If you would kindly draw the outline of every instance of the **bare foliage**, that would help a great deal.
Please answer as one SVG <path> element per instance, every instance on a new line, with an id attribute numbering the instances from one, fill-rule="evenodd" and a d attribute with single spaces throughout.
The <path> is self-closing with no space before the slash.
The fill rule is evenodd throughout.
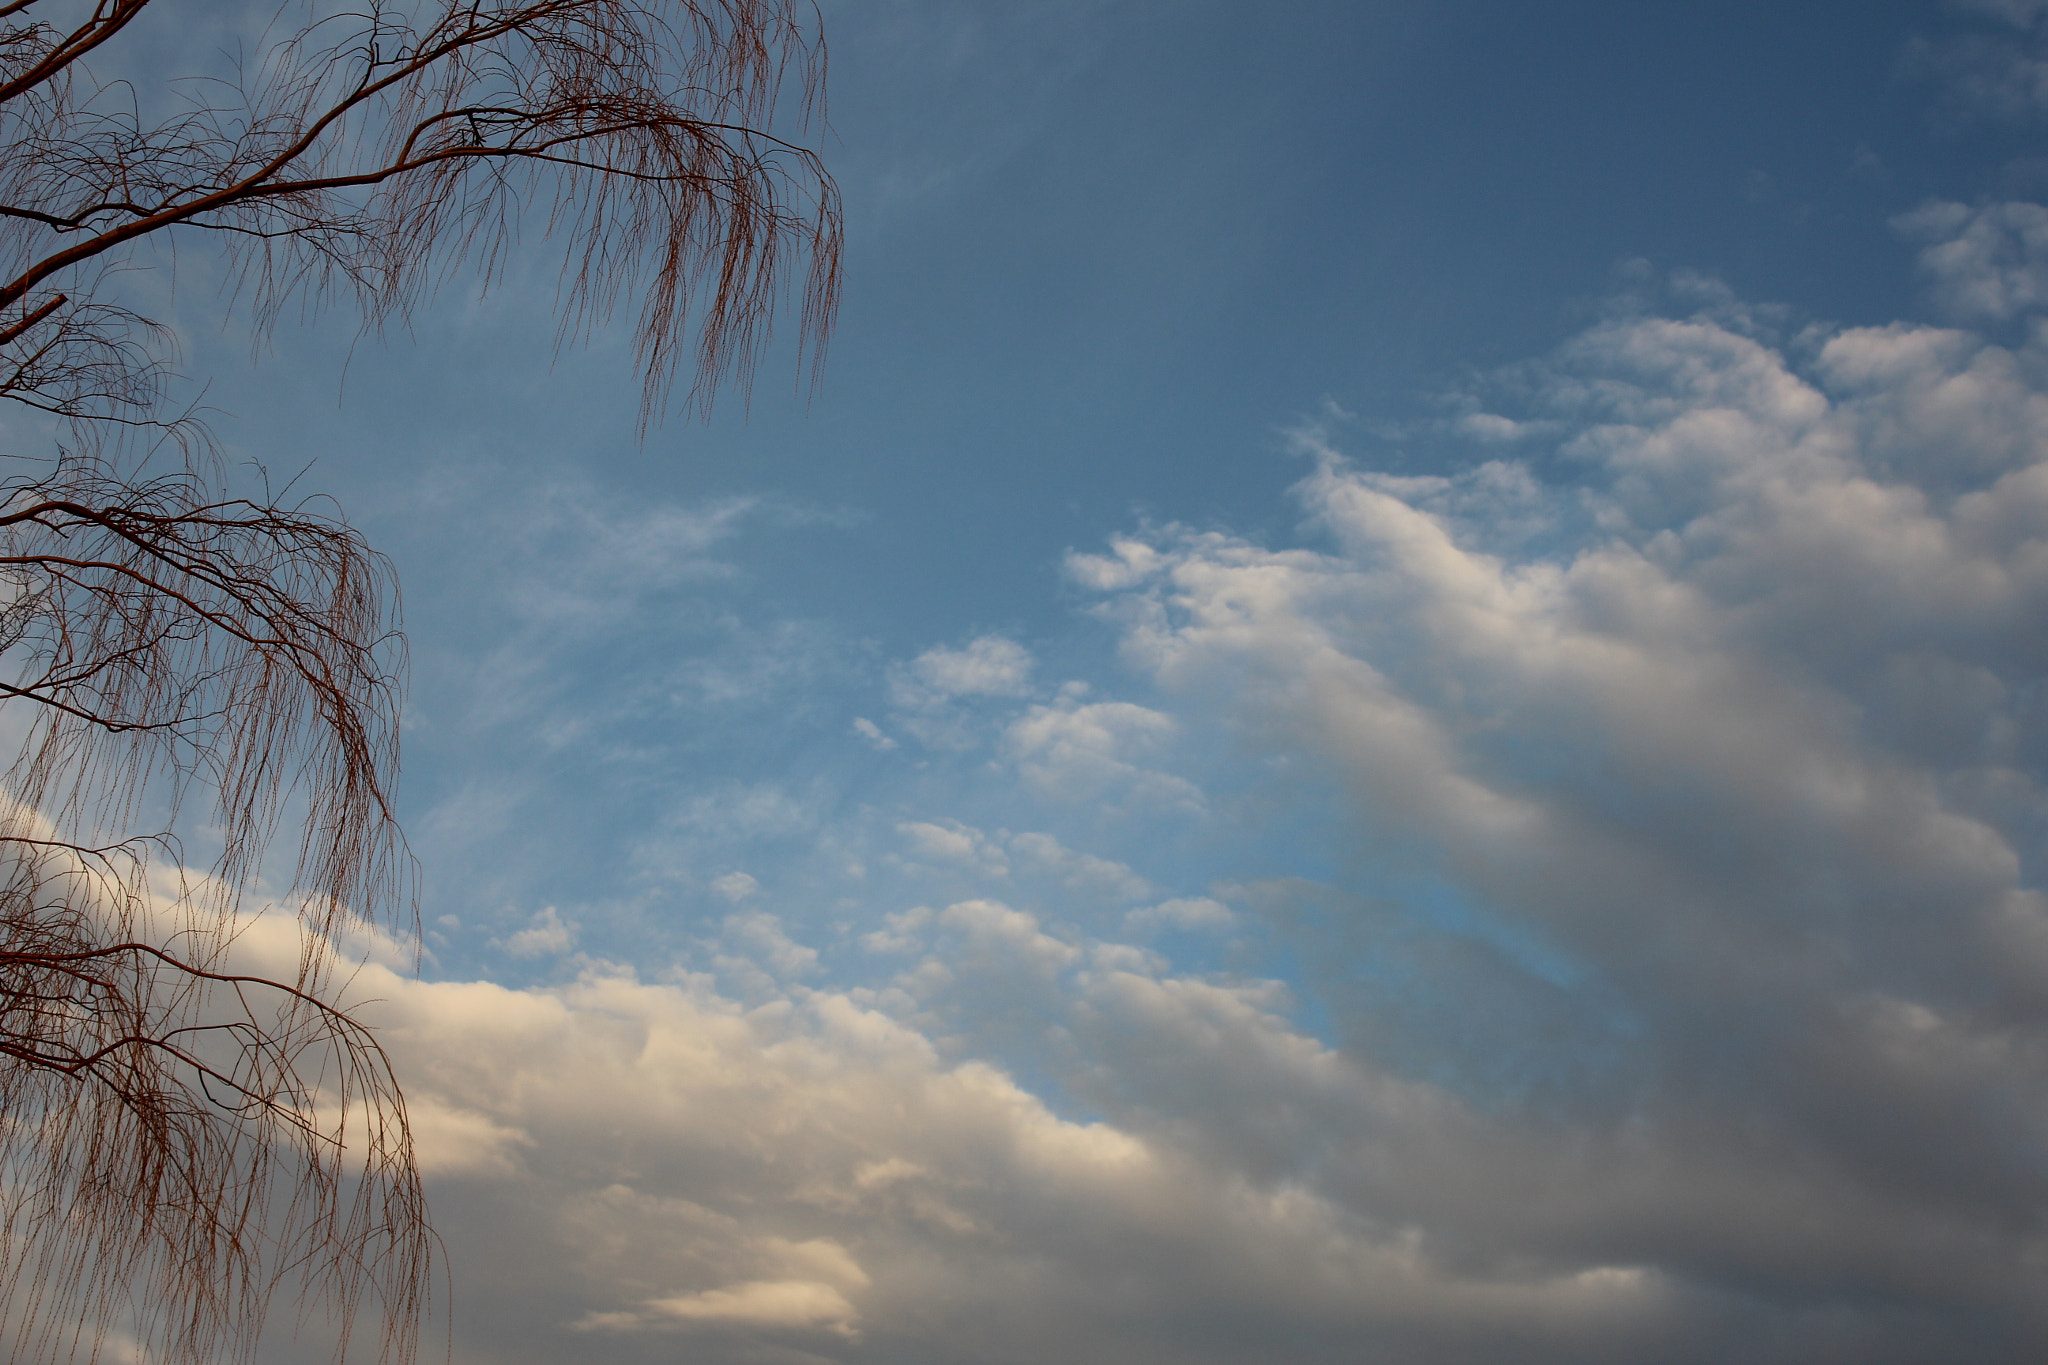
<path id="1" fill-rule="evenodd" d="M 822 50 L 807 39 L 796 0 L 536 0 L 522 4 L 445 4 L 421 13 L 397 4 L 321 16 L 266 48 L 235 84 L 181 82 L 179 113 L 146 123 L 129 89 L 95 85 L 79 59 L 129 26 L 150 0 L 102 0 L 81 23 L 0 34 L 0 277 L 0 340 L 60 349 L 0 386 L 58 411 L 111 414 L 120 404 L 97 385 L 72 386 L 73 366 L 58 357 L 132 344 L 132 314 L 92 312 L 83 271 L 166 229 L 211 234 L 232 254 L 259 326 L 290 304 L 349 291 L 374 323 L 403 314 L 454 265 L 468 260 L 493 276 L 521 226 L 537 225 L 564 248 L 563 340 L 604 319 L 629 285 L 640 299 L 636 338 L 645 381 L 643 418 L 652 418 L 687 359 L 700 407 L 724 381 L 747 378 L 794 264 L 803 265 L 801 335 L 820 345 L 837 301 L 840 225 L 836 194 L 813 152 L 766 132 L 770 117 L 793 100 L 806 119 L 822 76 Z"/>
<path id="2" fill-rule="evenodd" d="M 131 482 L 91 464 L 0 489 L 0 646 L 9 665 L 0 695 L 24 736 L 0 812 L 0 1181 L 0 1317 L 27 1358 L 66 1358 L 118 1320 L 168 1359 L 206 1360 L 251 1348 L 279 1272 L 312 1277 L 299 1288 L 327 1301 L 342 1340 L 366 1288 L 399 1318 L 387 1343 L 402 1359 L 427 1275 L 428 1233 L 400 1092 L 373 1038 L 332 1004 L 332 947 L 365 909 L 409 907 L 408 866 L 388 806 L 403 646 L 386 619 L 394 600 L 385 566 L 336 520 L 242 502 L 208 502 L 191 474 Z M 268 981 L 229 969 L 244 896 L 287 809 L 299 829 L 293 899 L 304 928 L 296 972 Z M 196 874 L 168 833 L 103 845 L 104 830 L 171 829 L 194 798 L 220 842 L 209 874 Z"/>
<path id="3" fill-rule="evenodd" d="M 771 131 L 780 115 L 810 121 L 824 59 L 797 0 L 546 0 L 286 9 L 231 72 L 147 89 L 93 74 L 139 35 L 153 0 L 0 0 L 0 392 L 23 420 L 0 429 L 56 442 L 57 459 L 0 449 L 28 472 L 0 480 L 0 731 L 20 749 L 0 777 L 0 1336 L 20 1360 L 94 1358 L 112 1330 L 133 1335 L 149 1360 L 251 1359 L 272 1298 L 286 1289 L 344 1354 L 358 1316 L 378 1324 L 379 1359 L 410 1360 L 426 1300 L 431 1240 L 400 1089 L 374 1038 L 342 1008 L 337 943 L 371 926 L 414 931 L 410 865 L 390 809 L 404 653 L 387 566 L 337 517 L 215 493 L 201 425 L 177 409 L 166 335 L 121 295 L 164 242 L 219 248 L 259 334 L 290 308 L 351 302 L 372 327 L 403 317 L 459 266 L 493 279 L 522 232 L 545 235 L 563 250 L 560 346 L 634 302 L 644 428 L 685 372 L 693 407 L 752 371 L 784 293 L 798 293 L 801 337 L 815 358 L 836 307 L 840 222 L 834 190 L 813 153 Z M 295 967 L 247 971 L 249 926 L 275 926 L 280 905 L 299 917 Z"/>

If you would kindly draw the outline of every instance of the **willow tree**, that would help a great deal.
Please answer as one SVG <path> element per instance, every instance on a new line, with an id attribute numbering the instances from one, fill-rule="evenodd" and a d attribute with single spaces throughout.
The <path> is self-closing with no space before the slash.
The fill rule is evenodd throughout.
<path id="1" fill-rule="evenodd" d="M 414 932 L 410 863 L 391 812 L 404 651 L 387 564 L 333 514 L 223 492 L 203 427 L 179 404 L 167 335 L 123 292 L 178 251 L 215 250 L 229 265 L 225 299 L 264 330 L 289 306 L 353 305 L 370 328 L 407 314 L 458 268 L 491 279 L 523 236 L 545 240 L 563 259 L 559 344 L 573 343 L 631 298 L 646 426 L 687 377 L 690 406 L 746 380 L 787 295 L 814 363 L 836 305 L 840 220 L 833 187 L 814 154 L 775 132 L 812 126 L 824 52 L 799 0 L 549 0 L 286 8 L 263 30 L 232 36 L 254 55 L 223 73 L 164 71 L 172 26 L 221 16 L 203 0 L 10 0 L 0 7 L 0 387 L 8 404 L 0 478 L 0 734 L 19 749 L 0 775 L 0 1346 L 21 1360 L 93 1357 L 116 1332 L 153 1361 L 247 1360 L 280 1293 L 295 1299 L 300 1333 L 324 1321 L 339 1359 L 358 1324 L 374 1324 L 379 1359 L 410 1359 L 428 1292 L 431 1237 L 399 1085 L 374 1038 L 341 1004 L 350 935 Z M 295 968 L 249 971 L 247 931 L 295 915 Z"/>

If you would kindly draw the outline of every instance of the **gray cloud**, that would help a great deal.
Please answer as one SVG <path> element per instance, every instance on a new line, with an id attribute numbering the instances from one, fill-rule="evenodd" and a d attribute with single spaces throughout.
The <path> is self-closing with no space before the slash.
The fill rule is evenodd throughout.
<path id="1" fill-rule="evenodd" d="M 1003 704 L 962 719 L 1027 810 L 1109 813 L 1085 848 L 1068 825 L 974 823 L 941 807 L 857 817 L 897 900 L 838 939 L 752 882 L 696 964 L 639 972 L 585 957 L 553 986 L 411 982 L 373 964 L 358 980 L 411 1087 L 454 1266 L 463 1358 L 857 1362 L 1358 1360 L 1926 1362 L 2024 1358 L 2048 1344 L 2038 1285 L 2048 1258 L 2048 907 L 2041 856 L 2048 588 L 2048 350 L 1904 324 L 1805 337 L 1795 354 L 1750 334 L 1723 314 L 1609 319 L 1522 376 L 1521 462 L 1494 459 L 1459 477 L 1394 479 L 1356 468 L 1312 432 L 1316 469 L 1298 490 L 1320 548 L 1276 548 L 1216 531 L 1158 530 L 1072 560 L 1146 692 L 1024 691 L 1019 652 L 934 651 L 920 685 L 966 681 Z M 1269 843 L 1259 874 L 1195 892 L 1123 824 L 1137 812 L 1217 838 L 1251 807 L 1298 840 Z M 1302 964 L 1285 984 L 1232 957 L 1189 970 L 1151 941 L 1163 931 L 1268 935 Z M 854 845 L 846 817 L 728 792 L 691 819 L 763 822 Z M 1330 789 L 1344 802 L 1336 846 L 1319 840 Z"/>
<path id="2" fill-rule="evenodd" d="M 2007 353 L 1958 334 L 1897 328 L 1842 332 L 1805 374 L 1764 344 L 1703 320 L 1631 319 L 1602 326 L 1567 350 L 1546 399 L 1578 420 L 1560 452 L 1592 470 L 1581 489 L 1601 531 L 1558 558 L 1506 559 L 1469 546 L 1409 488 L 1353 470 L 1329 452 L 1301 493 L 1337 552 L 1275 551 L 1212 534 L 1165 538 L 1124 605 L 1128 653 L 1182 699 L 1275 751 L 1320 755 L 1351 794 L 1361 851 L 1434 881 L 1484 927 L 1457 926 L 1438 908 L 1340 905 L 1313 888 L 1273 887 L 1266 910 L 1317 942 L 1326 988 L 1359 1006 L 1358 1051 L 1399 1058 L 1414 1075 L 1504 1078 L 1488 1059 L 1520 1058 L 1525 1080 L 1406 1151 L 1382 1134 L 1323 1162 L 1349 1205 L 1412 1221 L 1432 1247 L 1497 1265 L 1548 1259 L 1635 1265 L 1708 1295 L 1758 1296 L 1792 1315 L 1858 1299 L 1883 1312 L 1995 1323 L 2034 1341 L 2048 1124 L 2048 908 L 2028 867 L 2040 820 L 2042 545 L 2048 537 L 2034 352 Z M 1427 1038 L 1444 998 L 1481 1017 Z M 1332 1115 L 1307 1127 L 1325 1138 L 1372 1127 Z"/>

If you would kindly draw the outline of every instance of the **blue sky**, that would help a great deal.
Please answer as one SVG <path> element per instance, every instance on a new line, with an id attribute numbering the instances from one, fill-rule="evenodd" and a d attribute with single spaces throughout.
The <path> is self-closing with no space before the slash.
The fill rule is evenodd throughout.
<path id="1" fill-rule="evenodd" d="M 1117 0 L 848 0 L 822 9 L 832 59 L 825 153 L 848 207 L 846 305 L 816 394 L 784 350 L 702 424 L 677 416 L 636 440 L 637 383 L 622 329 L 554 356 L 552 270 L 535 250 L 486 296 L 458 277 L 402 333 L 359 341 L 343 316 L 281 328 L 256 358 L 191 259 L 170 305 L 229 452 L 333 497 L 399 567 L 414 661 L 402 801 L 423 874 L 424 972 L 362 974 L 411 1095 L 448 1257 L 457 1361 L 933 1362 L 1977 1361 L 2039 1354 L 2048 1250 L 2048 711 L 2048 330 L 2048 4 L 1128 3 Z"/>

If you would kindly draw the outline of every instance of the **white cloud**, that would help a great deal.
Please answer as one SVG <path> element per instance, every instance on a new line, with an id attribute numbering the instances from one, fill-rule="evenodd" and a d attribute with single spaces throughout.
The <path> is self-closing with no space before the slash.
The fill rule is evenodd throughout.
<path id="1" fill-rule="evenodd" d="M 574 921 L 563 918 L 552 905 L 533 916 L 529 924 L 502 941 L 493 938 L 491 945 L 514 957 L 529 958 L 559 956 L 569 951 L 576 943 L 578 927 Z"/>
<path id="2" fill-rule="evenodd" d="M 938 646 L 924 652 L 894 674 L 894 696 L 899 706 L 924 706 L 955 697 L 1012 697 L 1026 694 L 1033 660 L 1028 650 L 1013 640 L 998 635 L 982 635 L 958 650 Z"/>
<path id="3" fill-rule="evenodd" d="M 903 911 L 891 912 L 884 916 L 884 928 L 862 936 L 861 944 L 867 951 L 877 953 L 906 953 L 923 947 L 923 940 L 920 933 L 932 920 L 933 914 L 929 907 L 919 906 Z"/>
<path id="4" fill-rule="evenodd" d="M 1158 550 L 1147 542 L 1120 536 L 1111 540 L 1111 554 L 1106 557 L 1070 551 L 1065 560 L 1066 573 L 1076 583 L 1096 591 L 1110 591 L 1129 587 L 1143 580 L 1159 567 L 1161 561 Z"/>
<path id="5" fill-rule="evenodd" d="M 1030 695 L 1030 675 L 1035 663 L 1029 651 L 1015 641 L 999 635 L 981 635 L 959 650 L 938 646 L 887 670 L 894 725 L 932 749 L 963 751 L 977 746 L 985 737 L 986 705 Z"/>
<path id="6" fill-rule="evenodd" d="M 766 1248 L 789 1263 L 786 1268 L 821 1278 L 747 1281 L 728 1287 L 647 1300 L 636 1311 L 592 1313 L 572 1325 L 579 1329 L 613 1332 L 640 1331 L 700 1323 L 729 1324 L 768 1329 L 824 1329 L 845 1337 L 857 1337 L 858 1312 L 844 1294 L 867 1287 L 869 1279 L 843 1247 L 825 1238 L 794 1244 L 768 1238 Z"/>
<path id="7" fill-rule="evenodd" d="M 719 943 L 722 950 L 716 958 L 722 970 L 730 971 L 749 966 L 766 973 L 769 980 L 785 980 L 813 974 L 818 970 L 819 960 L 816 950 L 793 941 L 785 932 L 780 917 L 760 911 L 746 911 L 727 916 L 723 922 Z"/>
<path id="8" fill-rule="evenodd" d="M 760 889 L 758 881 L 748 873 L 735 871 L 714 879 L 711 884 L 713 890 L 726 900 L 736 904 L 758 894 Z"/>
<path id="9" fill-rule="evenodd" d="M 1493 413 L 1475 412 L 1463 416 L 1456 421 L 1455 427 L 1460 433 L 1481 441 L 1507 443 L 1520 439 L 1525 433 L 1525 424 Z"/>
<path id="10" fill-rule="evenodd" d="M 1937 301 L 1959 320 L 1968 323 L 2000 322 L 2041 309 L 2048 301 L 2048 207 L 2019 201 L 1973 207 L 1951 202 L 1935 202 L 1893 220 L 1895 228 L 1910 239 L 1926 242 L 1919 259 L 1921 271 L 1931 281 Z"/>
<path id="11" fill-rule="evenodd" d="M 408 1096 L 407 1111 L 416 1154 L 422 1172 L 430 1178 L 454 1176 L 507 1176 L 516 1172 L 518 1150 L 531 1145 L 532 1139 L 520 1130 L 498 1124 L 481 1113 L 450 1107 L 433 1093 Z"/>
<path id="12" fill-rule="evenodd" d="M 897 832 L 903 836 L 913 857 L 923 862 L 958 868 L 985 878 L 998 879 L 1008 875 L 1008 860 L 999 843 L 984 832 L 956 821 L 940 823 L 914 821 L 897 824 Z"/>
<path id="13" fill-rule="evenodd" d="M 651 1315 L 660 1315 L 684 1321 L 701 1320 L 784 1328 L 822 1326 L 841 1333 L 850 1333 L 857 1314 L 837 1287 L 814 1281 L 753 1281 L 728 1289 L 710 1290 L 675 1298 L 650 1300 L 645 1307 Z"/>
<path id="14" fill-rule="evenodd" d="M 1011 836 L 1008 847 L 1021 863 L 1030 870 L 1058 878 L 1067 889 L 1087 895 L 1118 901 L 1138 900 L 1153 894 L 1152 884 L 1123 863 L 1070 849 L 1049 834 L 1028 832 Z"/>
<path id="15" fill-rule="evenodd" d="M 1329 1192 L 1279 1175 L 1310 1111 L 1356 1124 L 1355 1138 L 1399 1147 L 1445 1103 L 1371 1074 L 1285 1026 L 1270 994 L 1099 967 L 1006 906 L 958 904 L 939 917 L 973 956 L 1035 961 L 1040 1004 L 1066 1017 L 1077 1034 L 1145 1064 L 1141 1125 L 1066 1121 L 987 1063 L 946 1061 L 931 1039 L 839 992 L 795 992 L 746 1010 L 697 983 L 647 984 L 614 969 L 550 990 L 410 981 L 374 968 L 360 984 L 423 1112 L 468 1113 L 479 1155 L 441 1159 L 434 1194 L 465 1310 L 464 1350 L 507 1361 L 561 1359 L 584 1333 L 603 1334 L 609 1359 L 656 1359 L 675 1332 L 698 1334 L 697 1354 L 738 1360 L 770 1344 L 834 1357 L 832 1343 L 858 1340 L 884 1357 L 980 1358 L 993 1331 L 1019 1359 L 1129 1360 L 1134 1325 L 1156 1334 L 1148 1358 L 1230 1360 L 1234 1348 L 1199 1329 L 1203 1313 L 1281 1314 L 1305 1340 L 1341 1341 L 1367 1322 L 1451 1326 L 1468 1338 L 1539 1345 L 1659 1312 L 1668 1292 L 1652 1275 L 1595 1264 L 1476 1274 L 1440 1262 L 1411 1233 L 1357 1222 Z M 1211 1133 L 1211 1111 L 1236 1117 Z"/>
<path id="16" fill-rule="evenodd" d="M 1177 737 L 1178 723 L 1168 714 L 1129 702 L 1082 703 L 1068 696 L 1051 705 L 1034 705 L 1007 727 L 1004 744 L 1026 783 L 1048 800 L 1113 803 L 1122 799 L 1144 804 L 1195 808 L 1201 805 L 1200 793 L 1186 778 L 1142 765 L 1138 760 L 1159 755 Z"/>
<path id="17" fill-rule="evenodd" d="M 872 721 L 864 717 L 856 717 L 853 723 L 853 729 L 878 751 L 887 752 L 898 747 L 897 742 Z"/>
<path id="18" fill-rule="evenodd" d="M 960 931 L 967 943 L 969 956 L 1000 962 L 1000 970 L 1006 974 L 1021 965 L 1035 972 L 1053 973 L 1079 960 L 1081 950 L 1071 943 L 1043 932 L 1036 916 L 993 900 L 977 899 L 949 905 L 937 918 L 937 924 Z"/>

